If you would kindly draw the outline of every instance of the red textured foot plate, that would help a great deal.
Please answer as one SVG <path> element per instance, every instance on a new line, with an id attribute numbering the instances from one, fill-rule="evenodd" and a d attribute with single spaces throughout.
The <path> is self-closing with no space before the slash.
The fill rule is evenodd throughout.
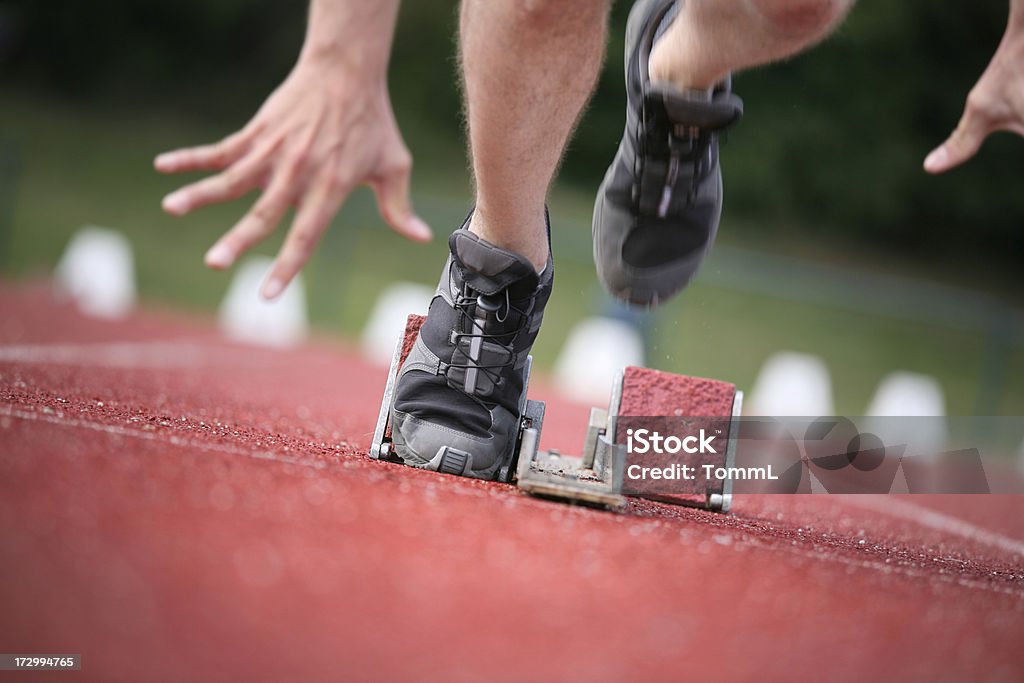
<path id="1" fill-rule="evenodd" d="M 669 460 L 696 466 L 706 465 L 723 466 L 728 445 L 728 431 L 737 389 L 730 383 L 704 378 L 686 376 L 631 366 L 624 371 L 616 439 L 620 444 L 626 442 L 626 429 L 647 429 L 651 432 L 659 431 L 664 435 L 676 433 L 698 433 L 702 428 L 716 437 L 715 452 L 684 454 L 667 458 L 663 455 L 631 453 L 627 455 L 627 474 L 631 465 L 646 467 L 663 467 Z M 681 504 L 704 505 L 708 493 L 724 493 L 723 481 L 700 478 L 694 481 L 632 480 L 627 477 L 625 490 L 628 494 L 644 496 Z M 631 415 L 639 419 L 628 419 Z"/>

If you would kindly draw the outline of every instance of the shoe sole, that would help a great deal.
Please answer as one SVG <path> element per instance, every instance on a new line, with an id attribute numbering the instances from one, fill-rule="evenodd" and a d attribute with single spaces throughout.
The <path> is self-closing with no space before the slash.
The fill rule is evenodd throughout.
<path id="1" fill-rule="evenodd" d="M 632 6 L 627 20 L 623 58 L 624 70 L 623 74 L 628 88 L 629 70 L 632 66 L 632 52 L 639 39 L 639 35 L 646 27 L 646 19 L 652 12 L 652 8 L 666 0 L 639 0 Z M 606 289 L 616 298 L 633 306 L 650 309 L 657 307 L 662 297 L 652 284 L 643 282 L 644 279 L 652 279 L 657 277 L 646 278 L 641 273 L 632 272 L 629 278 L 632 286 L 625 288 L 618 288 L 613 291 L 606 284 Z M 598 227 L 603 217 L 603 209 L 605 190 L 613 170 L 619 162 L 618 151 L 615 158 L 599 187 L 595 201 L 592 225 L 593 247 L 595 264 L 603 283 L 608 283 L 611 278 L 606 277 L 602 267 L 601 241 L 598 237 Z M 629 106 L 627 102 L 627 118 Z"/>
<path id="2" fill-rule="evenodd" d="M 599 277 L 605 288 L 612 296 L 633 306 L 650 309 L 673 297 L 689 285 L 714 243 L 721 210 L 721 201 L 713 219 L 714 225 L 705 248 L 681 260 L 650 267 L 633 267 L 624 262 L 621 253 L 615 255 L 612 268 L 606 268 L 603 256 L 603 241 L 598 233 L 604 220 L 606 188 L 612 181 L 615 170 L 621 162 L 620 157 L 622 148 L 621 143 L 615 157 L 597 191 L 593 213 L 592 231 L 594 260 Z M 632 8 L 627 21 L 624 54 L 624 76 L 628 90 L 631 68 L 639 68 L 639 64 L 634 64 L 633 53 L 643 33 L 656 28 L 681 0 L 670 2 L 663 0 L 639 0 Z M 721 198 L 723 191 L 721 173 L 719 169 L 716 194 Z M 627 120 L 631 112 L 627 102 Z M 615 286 L 616 282 L 629 284 Z"/>

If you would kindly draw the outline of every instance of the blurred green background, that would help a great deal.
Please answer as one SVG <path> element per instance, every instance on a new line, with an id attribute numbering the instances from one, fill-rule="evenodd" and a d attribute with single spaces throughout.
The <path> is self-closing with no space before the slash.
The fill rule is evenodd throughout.
<path id="1" fill-rule="evenodd" d="M 923 156 L 955 126 L 965 96 L 991 56 L 1005 25 L 1006 1 L 936 3 L 920 0 L 891 3 L 862 0 L 847 23 L 828 42 L 795 60 L 742 74 L 735 81 L 748 113 L 723 150 L 727 202 L 718 247 L 693 286 L 684 295 L 638 320 L 649 331 L 649 366 L 724 379 L 749 388 L 766 357 L 780 349 L 816 353 L 829 364 L 839 413 L 861 414 L 881 378 L 895 369 L 931 374 L 941 382 L 951 414 L 1024 415 L 1024 332 L 1020 268 L 1024 261 L 1024 193 L 1020 189 L 1024 140 L 998 134 L 967 167 L 935 179 L 919 170 Z M 4 280 L 48 274 L 75 228 L 88 223 L 113 227 L 128 234 L 135 248 L 141 296 L 154 304 L 212 312 L 225 291 L 231 274 L 207 272 L 200 261 L 206 248 L 243 213 L 251 198 L 175 220 L 161 214 L 159 199 L 186 179 L 161 177 L 151 170 L 152 157 L 162 150 L 219 139 L 242 125 L 292 66 L 304 33 L 305 9 L 298 0 L 0 1 L 0 261 Z M 471 196 L 464 153 L 455 63 L 455 1 L 406 0 L 396 38 L 390 80 L 396 111 L 415 160 L 414 197 L 419 212 L 442 234 L 462 220 Z M 590 261 L 589 222 L 592 197 L 621 135 L 624 101 L 621 83 L 622 34 L 628 2 L 615 5 L 608 58 L 594 101 L 573 141 L 551 201 L 558 263 L 557 286 L 535 354 L 541 367 L 550 367 L 573 324 L 607 308 Z M 404 242 L 384 228 L 368 192 L 358 192 L 342 212 L 306 273 L 312 320 L 321 329 L 353 336 L 361 329 L 386 277 L 434 284 L 446 249 L 443 238 L 424 248 Z M 273 254 L 281 235 L 260 250 Z"/>

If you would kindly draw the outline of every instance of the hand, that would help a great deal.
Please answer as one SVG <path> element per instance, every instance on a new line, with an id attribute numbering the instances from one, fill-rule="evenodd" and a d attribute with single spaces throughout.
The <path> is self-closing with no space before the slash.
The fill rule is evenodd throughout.
<path id="1" fill-rule="evenodd" d="M 1014 16 L 1015 6 L 1011 11 L 1011 20 L 1003 39 L 991 62 L 968 96 L 965 109 L 956 129 L 944 143 L 930 153 L 924 163 L 925 170 L 934 174 L 941 173 L 961 164 L 974 156 L 988 135 L 997 131 L 1009 131 L 1024 136 L 1024 29 Z"/>
<path id="2" fill-rule="evenodd" d="M 165 174 L 199 170 L 220 172 L 165 196 L 162 208 L 177 217 L 209 204 L 236 199 L 259 187 L 263 192 L 247 214 L 208 251 L 204 259 L 209 268 L 227 269 L 242 253 L 272 233 L 291 205 L 298 207 L 291 228 L 260 293 L 268 300 L 278 296 L 308 260 L 321 236 L 353 188 L 363 183 L 373 187 L 382 216 L 396 232 L 414 240 L 427 241 L 432 237 L 429 227 L 411 211 L 409 196 L 411 158 L 395 122 L 384 78 L 364 79 L 348 75 L 344 67 L 327 59 L 301 60 L 281 86 L 271 95 L 253 119 L 242 130 L 217 143 L 159 154 L 154 167 Z"/>

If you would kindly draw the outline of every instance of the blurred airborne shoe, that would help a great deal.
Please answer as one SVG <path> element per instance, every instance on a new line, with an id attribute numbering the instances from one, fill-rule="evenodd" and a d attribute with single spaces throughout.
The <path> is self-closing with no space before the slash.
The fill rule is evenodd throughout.
<path id="1" fill-rule="evenodd" d="M 512 459 L 525 403 L 525 378 L 529 352 L 538 333 L 554 279 L 551 258 L 539 276 L 529 259 L 491 244 L 465 229 L 469 219 L 449 237 L 450 255 L 420 333 L 398 376 L 391 418 L 395 453 L 407 464 L 446 473 L 493 480 Z"/>
<path id="2" fill-rule="evenodd" d="M 718 136 L 742 116 L 742 101 L 732 93 L 729 79 L 717 86 L 712 93 L 685 94 L 667 85 L 650 83 L 648 62 L 653 45 L 675 17 L 682 0 L 638 0 L 631 11 L 627 26 L 625 58 L 627 109 L 625 131 L 616 156 L 598 191 L 593 218 L 594 258 L 601 283 L 616 298 L 640 306 L 654 306 L 680 291 L 690 282 L 713 243 L 722 208 L 722 183 L 718 152 Z"/>

